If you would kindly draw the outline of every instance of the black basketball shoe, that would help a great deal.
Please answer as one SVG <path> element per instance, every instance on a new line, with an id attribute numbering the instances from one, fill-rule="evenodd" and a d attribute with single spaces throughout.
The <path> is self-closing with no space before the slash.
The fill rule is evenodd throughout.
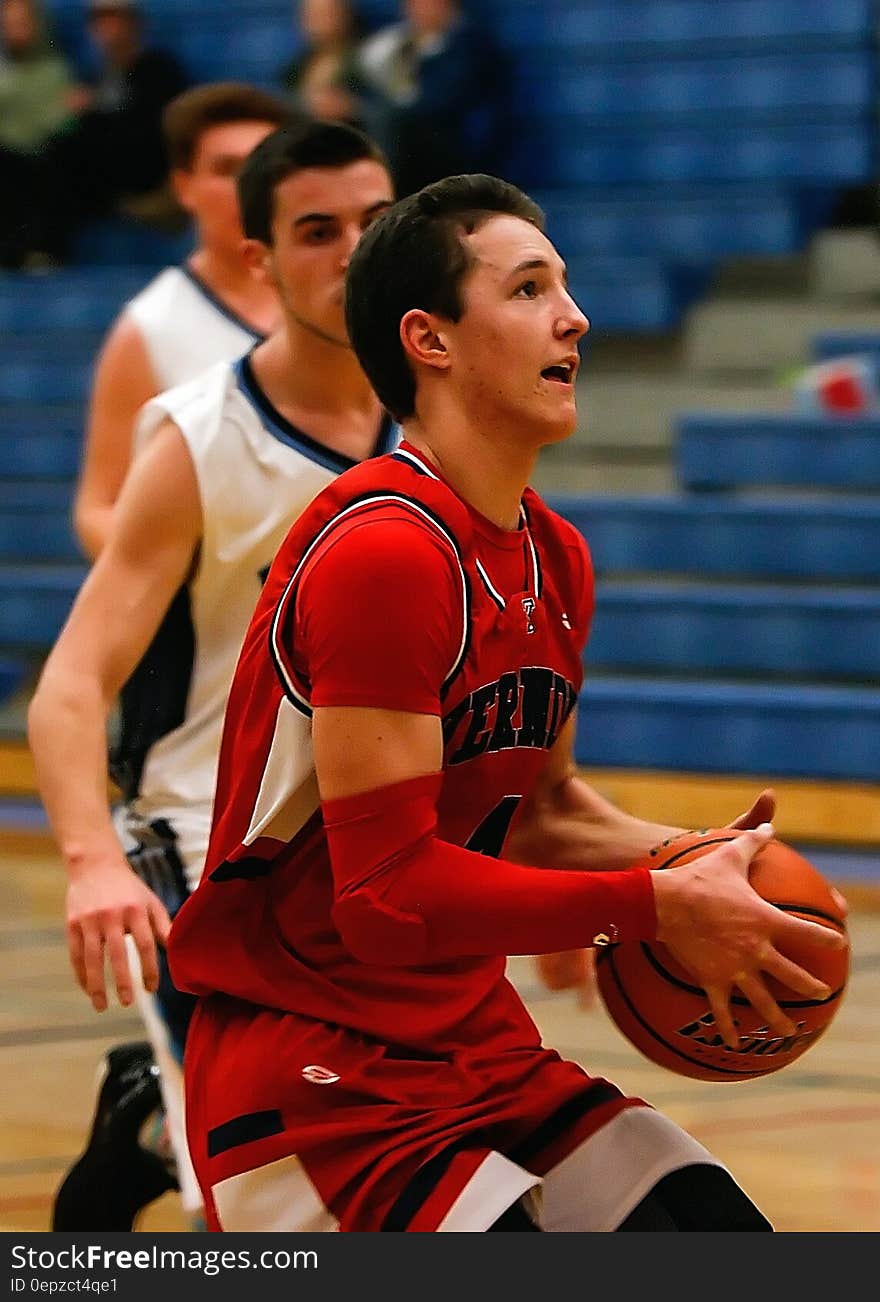
<path id="1" fill-rule="evenodd" d="M 158 1071 L 149 1042 L 142 1041 L 117 1046 L 108 1052 L 93 1122 L 86 1149 L 64 1177 L 53 1204 L 52 1231 L 132 1231 L 136 1215 L 157 1197 L 178 1186 L 172 1168 L 156 1154 L 145 1149 L 140 1142 L 142 1128 L 152 1114 L 163 1111 Z"/>

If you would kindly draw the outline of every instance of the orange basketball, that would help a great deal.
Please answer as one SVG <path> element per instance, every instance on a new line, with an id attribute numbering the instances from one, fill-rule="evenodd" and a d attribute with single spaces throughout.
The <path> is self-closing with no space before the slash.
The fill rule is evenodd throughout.
<path id="1" fill-rule="evenodd" d="M 622 1034 L 650 1060 L 683 1076 L 710 1081 L 738 1081 L 767 1075 L 787 1066 L 815 1044 L 831 1023 L 841 1003 L 848 978 L 849 949 L 829 950 L 807 945 L 787 946 L 784 953 L 831 987 L 831 994 L 823 1001 L 803 998 L 767 976 L 768 988 L 797 1027 L 794 1035 L 783 1038 L 772 1034 L 745 998 L 734 990 L 731 1002 L 740 1038 L 735 1050 L 725 1045 L 714 1028 L 714 1019 L 704 992 L 661 943 L 627 942 L 598 950 L 597 984 L 606 1009 Z M 763 898 L 789 913 L 846 932 L 845 924 L 827 882 L 812 864 L 793 849 L 775 838 L 760 851 L 750 867 L 750 883 Z M 739 833 L 724 828 L 681 835 L 655 848 L 641 866 L 663 869 L 686 864 Z"/>

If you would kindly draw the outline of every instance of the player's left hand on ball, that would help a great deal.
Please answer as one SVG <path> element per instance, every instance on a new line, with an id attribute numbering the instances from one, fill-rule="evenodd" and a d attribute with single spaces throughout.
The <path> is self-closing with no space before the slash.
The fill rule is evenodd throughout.
<path id="1" fill-rule="evenodd" d="M 754 801 L 750 809 L 728 824 L 732 829 L 747 830 L 757 828 L 762 824 L 772 822 L 776 811 L 776 795 L 772 787 L 761 791 Z"/>
<path id="2" fill-rule="evenodd" d="M 793 1024 L 769 990 L 765 978 L 771 977 L 803 997 L 823 999 L 830 993 L 826 984 L 780 952 L 790 943 L 840 949 L 847 944 L 845 937 L 832 928 L 787 913 L 761 898 L 748 882 L 750 862 L 773 835 L 772 825 L 766 824 L 749 829 L 694 862 L 652 873 L 657 913 L 657 937 L 706 992 L 719 1033 L 726 1044 L 734 1048 L 739 1041 L 731 1009 L 732 990 L 736 987 L 777 1035 L 784 1037 L 793 1033 Z"/>
<path id="3" fill-rule="evenodd" d="M 772 822 L 776 808 L 776 793 L 771 787 L 760 792 L 749 810 L 728 824 L 730 828 L 740 830 L 748 830 L 756 828 L 766 822 Z M 849 910 L 848 904 L 845 898 L 837 889 L 832 886 L 831 891 L 836 906 L 842 917 L 846 917 Z"/>

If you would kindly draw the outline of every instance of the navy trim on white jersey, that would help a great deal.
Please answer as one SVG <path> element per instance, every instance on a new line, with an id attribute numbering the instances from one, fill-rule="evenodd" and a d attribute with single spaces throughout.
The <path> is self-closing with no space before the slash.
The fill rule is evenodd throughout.
<path id="1" fill-rule="evenodd" d="M 327 447 L 292 424 L 275 408 L 255 378 L 249 353 L 233 364 L 233 372 L 238 386 L 245 397 L 258 412 L 262 425 L 269 434 L 284 444 L 293 448 L 315 463 L 332 472 L 340 473 L 359 464 L 356 460 Z M 370 457 L 381 455 L 395 446 L 399 438 L 399 430 L 392 418 L 384 413 Z"/>
<path id="2" fill-rule="evenodd" d="M 441 699 L 446 695 L 466 656 L 470 641 L 470 588 L 457 541 L 440 519 L 422 503 L 399 493 L 378 490 L 353 499 L 343 510 L 329 520 L 308 546 L 287 583 L 278 604 L 269 635 L 270 654 L 285 695 L 300 712 L 310 717 L 312 712 L 310 704 L 295 685 L 291 666 L 286 665 L 280 639 L 280 630 L 289 599 L 295 592 L 297 583 L 303 569 L 313 552 L 332 530 L 353 512 L 369 506 L 396 503 L 414 510 L 432 524 L 448 543 L 454 552 L 462 584 L 463 616 L 462 638 L 453 663 L 441 686 L 440 693 Z"/>
<path id="3" fill-rule="evenodd" d="M 227 319 L 244 331 L 251 335 L 256 344 L 263 342 L 268 336 L 243 318 L 222 300 L 185 262 L 179 266 L 180 271 L 211 305 L 216 310 Z"/>

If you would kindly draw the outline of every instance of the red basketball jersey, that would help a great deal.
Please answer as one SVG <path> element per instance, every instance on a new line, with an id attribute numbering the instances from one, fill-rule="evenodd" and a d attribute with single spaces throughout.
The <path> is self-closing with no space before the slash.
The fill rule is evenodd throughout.
<path id="1" fill-rule="evenodd" d="M 442 716 L 445 748 L 437 837 L 486 854 L 498 855 L 519 800 L 529 792 L 574 704 L 582 678 L 581 658 L 593 601 L 589 555 L 580 535 L 527 490 L 522 503 L 522 529 L 507 535 L 475 515 L 418 454 L 405 445 L 396 453 L 358 466 L 323 491 L 292 528 L 274 561 L 243 647 L 227 708 L 211 838 L 203 881 L 176 920 L 171 952 L 175 981 L 198 994 L 224 993 L 282 1011 L 292 1011 L 426 1051 L 439 1052 L 461 1042 L 538 1043 L 531 1020 L 503 976 L 503 957 L 475 958 L 418 969 L 360 963 L 348 953 L 331 920 L 332 882 L 311 759 L 309 652 L 296 647 L 297 593 L 311 560 L 336 532 L 377 511 L 401 511 L 414 529 L 427 530 L 448 553 L 457 584 L 457 607 L 444 612 L 449 627 L 447 672 L 436 684 L 436 712 Z M 509 547 L 508 571 L 522 577 L 519 591 L 503 591 L 492 543 Z"/>
<path id="2" fill-rule="evenodd" d="M 279 1204 L 290 1211 L 287 1227 L 379 1230 L 425 1161 L 465 1147 L 469 1155 L 451 1166 L 427 1228 L 436 1228 L 488 1152 L 534 1151 L 528 1170 L 541 1171 L 627 1110 L 641 1105 L 545 1047 L 518 994 L 505 977 L 505 957 L 493 954 L 419 965 L 357 961 L 333 924 L 334 886 L 309 743 L 311 704 L 349 703 L 434 713 L 443 720 L 444 756 L 436 837 L 487 855 L 498 855 L 520 799 L 528 795 L 577 699 L 594 590 L 588 552 L 579 534 L 527 490 L 519 530 L 506 533 L 472 511 L 406 443 L 396 452 L 348 471 L 319 495 L 294 525 L 274 562 L 243 647 L 227 708 L 212 833 L 203 880 L 174 921 L 169 954 L 176 984 L 204 997 L 190 1027 L 186 1053 L 188 1138 L 212 1226 L 267 1228 L 265 1204 L 251 1192 L 251 1172 L 293 1180 Z M 405 537 L 429 541 L 442 559 L 443 590 L 433 581 L 402 610 L 388 611 L 388 592 L 379 591 L 398 670 L 386 683 L 374 657 L 366 674 L 351 654 L 351 684 L 335 675 L 329 701 L 308 616 L 310 566 L 323 602 L 332 598 L 318 578 L 327 547 L 365 521 L 406 523 Z M 499 1212 L 535 1181 L 523 1168 L 495 1158 L 506 1173 L 496 1191 Z M 345 608 L 346 636 L 359 648 L 357 612 Z M 399 648 L 425 648 L 425 664 L 410 666 Z"/>

